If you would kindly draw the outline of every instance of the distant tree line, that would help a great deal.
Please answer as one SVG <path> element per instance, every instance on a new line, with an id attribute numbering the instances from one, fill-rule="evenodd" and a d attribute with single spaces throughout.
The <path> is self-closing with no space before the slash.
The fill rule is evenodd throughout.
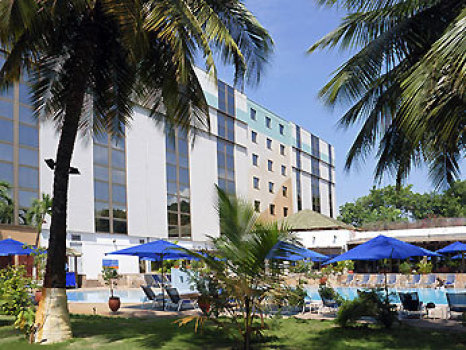
<path id="1" fill-rule="evenodd" d="M 450 188 L 442 192 L 417 193 L 412 191 L 412 185 L 401 187 L 398 192 L 395 186 L 389 186 L 378 189 L 374 187 L 368 195 L 359 198 L 353 202 L 348 202 L 341 206 L 339 219 L 344 222 L 359 227 L 375 222 L 395 222 L 402 221 L 419 220 L 431 217 L 466 217 L 466 181 L 457 181 L 452 184 Z"/>

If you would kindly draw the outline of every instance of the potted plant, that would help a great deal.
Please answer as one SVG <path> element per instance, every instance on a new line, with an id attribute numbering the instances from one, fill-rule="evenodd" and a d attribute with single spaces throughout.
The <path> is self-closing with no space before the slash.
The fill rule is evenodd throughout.
<path id="1" fill-rule="evenodd" d="M 42 248 L 36 248 L 33 246 L 25 246 L 35 250 L 30 254 L 33 258 L 33 263 L 36 268 L 36 281 L 34 284 L 36 288 L 34 296 L 34 301 L 37 305 L 41 299 L 42 295 L 42 291 L 40 288 L 43 283 L 43 278 L 45 270 L 46 256 L 46 249 Z"/>
<path id="2" fill-rule="evenodd" d="M 117 284 L 117 280 L 121 277 L 118 273 L 116 268 L 110 267 L 104 267 L 102 271 L 102 275 L 103 279 L 104 280 L 106 285 L 109 286 L 110 291 L 110 295 L 108 303 L 111 311 L 114 312 L 118 311 L 121 305 L 120 298 L 114 295 L 113 291 Z"/>

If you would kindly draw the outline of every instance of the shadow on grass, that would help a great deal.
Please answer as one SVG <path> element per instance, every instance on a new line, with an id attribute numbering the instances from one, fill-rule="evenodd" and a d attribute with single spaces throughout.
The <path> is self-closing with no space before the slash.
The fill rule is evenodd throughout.
<path id="1" fill-rule="evenodd" d="M 130 342 L 135 345 L 140 345 L 149 348 L 159 348 L 165 345 L 183 347 L 187 349 L 193 349 L 197 348 L 208 349 L 230 348 L 234 343 L 233 339 L 229 337 L 223 332 L 211 326 L 207 326 L 202 333 L 194 331 L 194 322 L 181 327 L 173 322 L 180 318 L 174 318 L 170 319 L 166 318 L 158 319 L 151 318 L 143 319 L 110 318 L 97 316 L 72 316 L 72 322 L 73 332 L 75 339 L 83 338 L 96 337 L 102 338 L 109 342 L 115 342 L 119 341 Z"/>

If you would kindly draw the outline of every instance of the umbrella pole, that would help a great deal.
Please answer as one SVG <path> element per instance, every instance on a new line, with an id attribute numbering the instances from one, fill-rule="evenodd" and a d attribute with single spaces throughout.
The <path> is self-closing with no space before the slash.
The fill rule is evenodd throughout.
<path id="1" fill-rule="evenodd" d="M 163 258 L 163 254 L 161 254 L 161 258 L 162 266 L 161 270 L 162 272 L 162 285 L 161 283 L 162 289 L 162 294 L 163 302 L 162 300 L 163 306 L 162 311 L 165 311 L 165 298 L 164 291 L 165 293 L 164 282 L 164 273 Z"/>
<path id="2" fill-rule="evenodd" d="M 465 270 L 465 260 L 464 251 L 462 251 L 461 254 L 461 272 L 465 273 L 464 272 Z"/>

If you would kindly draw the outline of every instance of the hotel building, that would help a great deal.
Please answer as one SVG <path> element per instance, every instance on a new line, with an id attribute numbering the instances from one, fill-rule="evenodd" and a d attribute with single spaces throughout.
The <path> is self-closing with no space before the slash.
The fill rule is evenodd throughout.
<path id="1" fill-rule="evenodd" d="M 194 140 L 181 129 L 166 133 L 163 127 L 148 117 L 149 112 L 142 107 L 135 108 L 132 122 L 125 130 L 125 137 L 116 141 L 107 135 L 79 135 L 71 165 L 78 168 L 81 175 L 70 175 L 68 211 L 68 246 L 82 254 L 74 268 L 88 279 L 97 279 L 106 252 L 158 239 L 170 239 L 188 247 L 203 248 L 207 243 L 207 236 L 219 235 L 218 216 L 215 207 L 216 199 L 215 184 L 228 191 L 249 200 L 263 219 L 279 219 L 303 209 L 310 209 L 331 217 L 335 216 L 335 189 L 334 150 L 332 146 L 307 130 L 279 116 L 251 100 L 244 94 L 221 81 L 216 81 L 202 70 L 196 69 L 210 109 L 210 130 L 198 132 Z M 24 81 L 0 97 L 0 180 L 8 181 L 12 186 L 11 197 L 15 201 L 11 219 L 5 218 L 4 224 L 23 225 L 24 212 L 33 200 L 43 193 L 51 194 L 53 173 L 43 160 L 55 158 L 58 139 L 58 134 L 53 124 L 34 120 L 29 100 L 29 89 Z M 139 273 L 139 265 L 136 258 L 115 256 L 121 273 Z M 41 242 L 47 245 L 49 221 L 44 224 Z"/>

